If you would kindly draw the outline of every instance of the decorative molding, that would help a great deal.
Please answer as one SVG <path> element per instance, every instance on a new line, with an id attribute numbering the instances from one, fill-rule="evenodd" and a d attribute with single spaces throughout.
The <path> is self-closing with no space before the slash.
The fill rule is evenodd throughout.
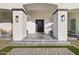
<path id="1" fill-rule="evenodd" d="M 13 7 L 12 11 L 23 11 L 27 16 L 27 13 L 22 9 L 16 9 L 18 8 L 14 9 Z"/>
<path id="2" fill-rule="evenodd" d="M 58 9 L 58 11 L 68 11 L 68 9 Z"/>
<path id="3" fill-rule="evenodd" d="M 58 11 L 68 11 L 68 9 L 57 9 L 53 14 L 53 15 Z"/>
<path id="4" fill-rule="evenodd" d="M 55 15 L 58 10 L 58 9 L 52 14 Z"/>

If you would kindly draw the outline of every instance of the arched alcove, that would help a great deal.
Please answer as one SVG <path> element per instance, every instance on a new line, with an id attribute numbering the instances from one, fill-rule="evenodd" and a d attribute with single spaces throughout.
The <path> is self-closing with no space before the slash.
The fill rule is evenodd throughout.
<path id="1" fill-rule="evenodd" d="M 27 12 L 28 13 L 29 17 L 28 17 L 28 23 L 30 22 L 34 24 L 34 26 L 31 25 L 30 23 L 31 26 L 28 26 L 28 24 L 27 25 L 28 26 L 28 29 L 32 28 L 32 30 L 28 30 L 30 34 L 32 32 L 32 33 L 35 33 L 36 32 L 36 24 L 35 21 L 38 19 L 39 20 L 39 19 L 43 19 L 44 20 L 44 27 L 45 28 L 44 31 L 45 33 L 49 33 L 50 30 L 52 30 L 52 28 L 53 26 L 51 27 L 51 25 L 53 25 L 53 15 L 52 15 L 58 9 L 58 6 L 56 4 L 52 4 L 52 3 L 28 3 L 28 4 L 25 4 L 23 6 Z M 51 25 L 48 24 L 51 24 Z M 52 24 L 51 24 L 52 23 Z"/>

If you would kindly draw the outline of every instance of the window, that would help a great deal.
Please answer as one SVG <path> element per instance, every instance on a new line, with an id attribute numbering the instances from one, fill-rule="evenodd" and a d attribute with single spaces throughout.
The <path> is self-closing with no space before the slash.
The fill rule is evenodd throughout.
<path id="1" fill-rule="evenodd" d="M 76 19 L 74 18 L 75 19 L 71 19 L 71 31 L 75 33 L 76 29 Z"/>

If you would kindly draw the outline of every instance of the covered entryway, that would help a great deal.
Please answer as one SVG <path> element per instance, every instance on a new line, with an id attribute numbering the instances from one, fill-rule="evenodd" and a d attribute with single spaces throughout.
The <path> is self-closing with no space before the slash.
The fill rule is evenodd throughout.
<path id="1" fill-rule="evenodd" d="M 58 6 L 54 4 L 42 3 L 34 3 L 30 4 L 25 4 L 24 7 L 27 12 L 28 16 L 27 17 L 27 28 L 28 34 L 26 38 L 25 37 L 23 41 L 28 41 L 29 40 L 33 41 L 34 39 L 34 41 L 43 40 L 55 40 L 57 39 L 53 38 L 53 23 L 54 25 L 53 20 L 53 12 L 55 12 L 55 10 L 56 10 Z"/>
<path id="2" fill-rule="evenodd" d="M 16 41 L 28 41 L 30 39 L 31 39 L 30 41 L 34 41 L 35 38 L 35 41 L 37 41 L 41 39 L 48 40 L 46 41 L 51 41 L 51 42 L 55 39 L 58 41 L 66 41 L 67 39 L 67 9 L 58 9 L 58 6 L 55 4 L 41 3 L 32 3 L 30 4 L 25 4 L 23 5 L 24 9 L 25 10 L 19 9 L 13 9 L 13 30 L 14 28 L 13 33 L 13 40 Z M 42 34 L 38 32 L 43 32 L 43 34 Z M 19 29 L 18 27 L 19 25 Z M 50 37 L 52 38 L 49 38 Z"/>

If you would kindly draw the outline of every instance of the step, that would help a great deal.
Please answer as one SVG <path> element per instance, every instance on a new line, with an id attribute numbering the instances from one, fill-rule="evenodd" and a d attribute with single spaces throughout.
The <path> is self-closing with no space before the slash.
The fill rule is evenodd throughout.
<path id="1" fill-rule="evenodd" d="M 46 41 L 44 42 L 48 41 L 46 42 L 51 41 L 49 42 L 54 41 L 59 41 L 56 39 L 25 39 L 22 41 L 26 42 L 24 41 L 31 42 L 35 42 L 33 41 L 37 42 L 38 41 L 43 42 Z"/>
<path id="2" fill-rule="evenodd" d="M 70 42 L 69 42 L 65 41 L 67 42 L 61 41 L 13 41 L 9 44 L 12 46 L 47 46 L 60 45 L 70 45 L 72 43 Z"/>

